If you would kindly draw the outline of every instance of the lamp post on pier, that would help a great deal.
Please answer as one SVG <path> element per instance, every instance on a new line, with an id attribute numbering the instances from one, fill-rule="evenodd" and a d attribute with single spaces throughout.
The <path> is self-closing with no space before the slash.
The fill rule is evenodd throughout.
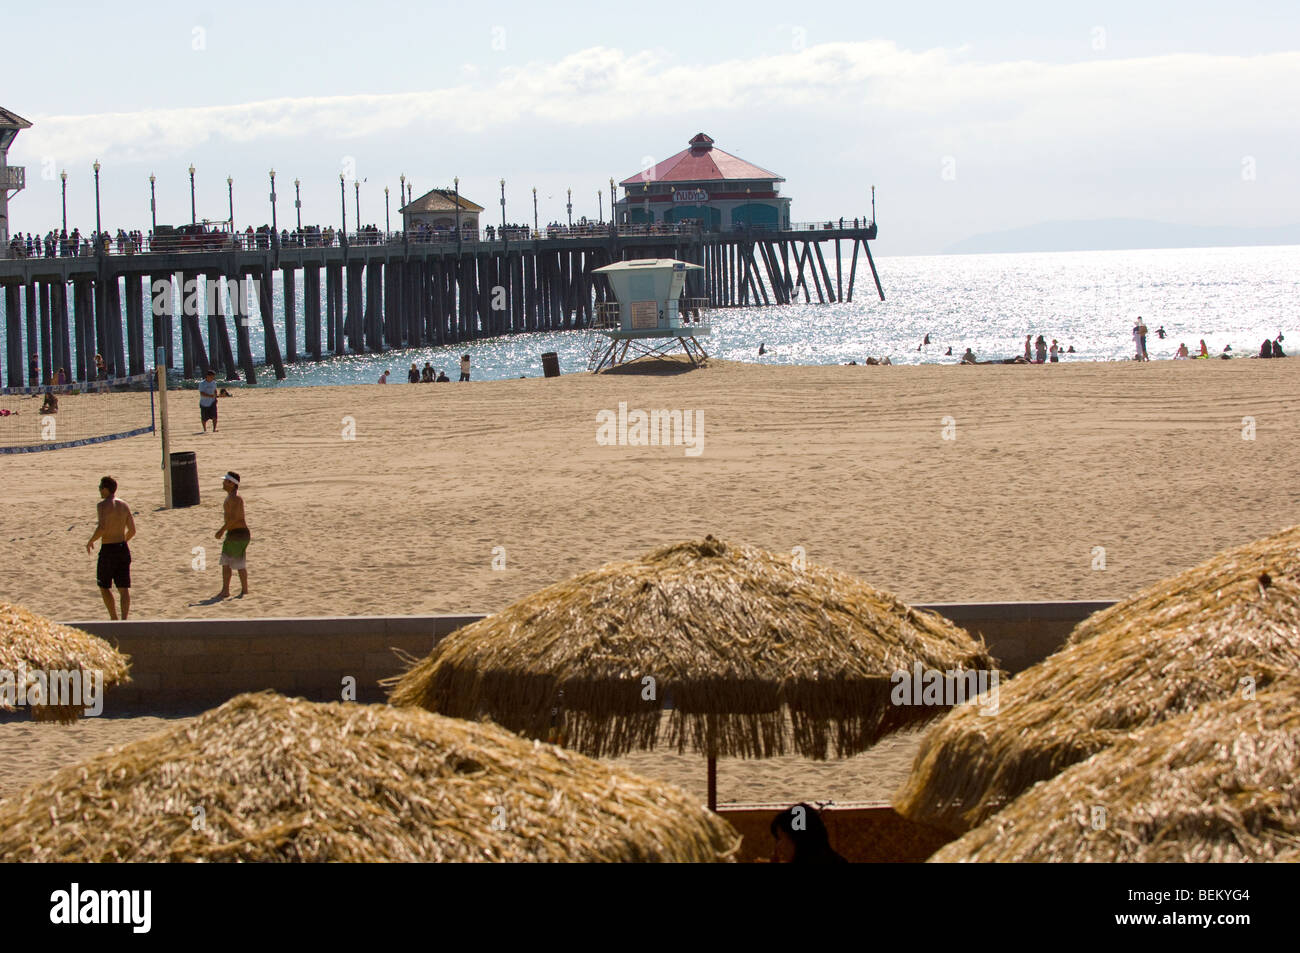
<path id="1" fill-rule="evenodd" d="M 598 201 L 599 221 L 603 222 L 603 190 L 598 190 Z"/>
<path id="2" fill-rule="evenodd" d="M 271 190 L 269 198 L 270 199 L 272 214 L 272 230 L 270 246 L 273 249 L 278 249 L 279 243 L 277 213 L 277 196 L 275 190 L 275 172 L 273 168 L 269 171 Z"/>
<path id="3" fill-rule="evenodd" d="M 567 200 L 568 227 L 572 230 L 572 189 L 568 187 L 567 192 L 568 202 Z"/>
<path id="4" fill-rule="evenodd" d="M 301 230 L 302 232 L 301 217 L 300 184 L 300 179 L 295 178 L 294 182 L 295 188 L 295 205 L 297 220 L 297 229 L 301 237 Z"/>
<path id="5" fill-rule="evenodd" d="M 232 236 L 234 233 L 233 198 L 233 178 L 229 173 L 227 177 L 228 191 L 228 210 L 231 224 Z"/>
<path id="6" fill-rule="evenodd" d="M 346 202 L 345 177 L 341 172 L 339 176 L 341 201 L 342 226 L 340 236 L 340 246 L 345 248 L 347 243 L 346 228 Z"/>
<path id="7" fill-rule="evenodd" d="M 538 211 L 537 198 L 537 190 L 534 186 L 532 190 L 534 209 L 534 238 L 536 239 L 539 235 Z"/>
<path id="8" fill-rule="evenodd" d="M 611 231 L 616 224 L 616 193 L 615 184 L 612 176 L 609 180 L 610 191 L 611 195 Z"/>
<path id="9" fill-rule="evenodd" d="M 500 179 L 501 196 L 500 200 L 502 220 L 502 229 L 501 236 L 504 242 L 506 224 L 505 213 L 506 203 L 504 190 L 505 182 L 504 178 Z"/>
<path id="10" fill-rule="evenodd" d="M 101 165 L 97 159 L 93 164 L 95 183 L 96 225 L 96 242 L 97 250 L 102 250 L 102 240 L 101 236 L 102 228 L 100 210 L 99 177 Z"/>
<path id="11" fill-rule="evenodd" d="M 361 219 L 359 211 L 359 197 L 360 181 L 354 178 L 355 196 L 355 203 L 356 223 L 358 230 L 359 238 L 360 236 L 362 227 L 361 224 Z"/>
<path id="12" fill-rule="evenodd" d="M 156 177 L 152 172 L 149 177 L 151 196 L 151 219 L 152 231 L 156 231 L 156 191 L 155 187 Z"/>
<path id="13" fill-rule="evenodd" d="M 192 224 L 196 224 L 195 179 L 195 168 L 192 163 L 188 169 L 191 185 Z"/>
<path id="14" fill-rule="evenodd" d="M 66 237 L 67 227 L 66 204 L 66 191 L 67 173 L 65 169 L 61 172 L 62 188 L 62 229 Z"/>
<path id="15" fill-rule="evenodd" d="M 461 249 L 462 239 L 462 235 L 460 215 L 459 188 L 459 176 L 453 178 L 456 212 L 455 222 L 457 241 L 457 247 L 458 253 Z"/>
<path id="16" fill-rule="evenodd" d="M 875 186 L 871 185 L 872 212 L 872 225 L 874 225 L 876 220 Z"/>
<path id="17" fill-rule="evenodd" d="M 391 233 L 389 211 L 389 186 L 384 186 L 385 206 L 385 242 L 387 242 Z"/>

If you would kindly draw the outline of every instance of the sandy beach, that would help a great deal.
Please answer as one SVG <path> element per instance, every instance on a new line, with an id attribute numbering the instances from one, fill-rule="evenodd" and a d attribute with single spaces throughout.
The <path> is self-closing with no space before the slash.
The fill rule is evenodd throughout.
<path id="1" fill-rule="evenodd" d="M 1218 551 L 1300 521 L 1300 493 L 1289 482 L 1300 467 L 1300 361 L 1224 361 L 957 367 L 772 367 L 721 363 L 683 374 L 623 374 L 460 384 L 258 389 L 222 401 L 220 432 L 200 435 L 196 392 L 172 391 L 173 451 L 196 450 L 203 497 L 200 506 L 164 512 L 158 439 L 144 436 L 90 447 L 2 458 L 8 498 L 0 531 L 6 552 L 0 584 L 4 597 L 65 622 L 103 615 L 85 542 L 91 536 L 98 478 L 110 472 L 136 513 L 132 616 L 146 618 L 489 612 L 572 573 L 706 532 L 776 550 L 804 547 L 808 559 L 851 572 L 912 602 L 1106 598 L 1122 596 Z M 904 736 L 852 761 L 813 766 L 797 760 L 721 764 L 720 800 L 885 800 L 909 766 L 916 736 Z M 13 722 L 0 724 L 0 794 L 10 795 L 65 762 L 175 722 L 138 718 L 97 720 L 68 728 Z M 703 413 L 703 443 L 698 456 L 683 446 L 600 445 L 596 417 L 621 405 Z M 221 473 L 240 471 L 252 535 L 249 597 L 217 602 Z M 627 767 L 704 793 L 704 759 L 656 752 L 621 759 Z"/>

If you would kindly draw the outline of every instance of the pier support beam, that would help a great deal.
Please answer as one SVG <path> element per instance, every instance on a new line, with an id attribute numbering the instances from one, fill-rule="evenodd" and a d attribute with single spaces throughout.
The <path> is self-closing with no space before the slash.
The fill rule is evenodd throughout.
<path id="1" fill-rule="evenodd" d="M 239 365 L 243 370 L 246 381 L 249 385 L 256 385 L 256 372 L 251 347 L 248 307 L 246 302 L 240 302 L 234 309 L 236 340 Z M 226 327 L 225 316 L 221 314 L 220 321 L 222 336 L 226 335 Z"/>
<path id="2" fill-rule="evenodd" d="M 22 286 L 17 284 L 4 285 L 7 374 L 4 386 L 15 387 L 23 386 L 25 373 L 22 349 Z"/>
<path id="3" fill-rule="evenodd" d="M 54 337 L 52 331 L 50 282 L 44 281 L 39 283 L 39 327 L 42 371 L 42 383 L 47 383 L 51 381 L 57 365 L 53 349 L 54 345 Z"/>
<path id="4" fill-rule="evenodd" d="M 291 266 L 284 266 L 281 270 L 283 292 L 285 340 L 285 360 L 290 363 L 297 361 L 297 324 L 296 301 L 296 269 Z"/>
<path id="5" fill-rule="evenodd" d="M 322 318 L 320 268 L 316 263 L 304 266 L 303 276 L 304 294 L 304 328 L 305 336 L 304 347 L 311 355 L 313 360 L 320 361 L 322 356 L 321 316 Z"/>
<path id="6" fill-rule="evenodd" d="M 128 356 L 128 370 L 131 375 L 143 374 L 145 370 L 144 326 L 144 297 L 142 287 L 142 276 L 135 274 L 128 274 L 125 278 L 127 342 Z"/>
<path id="7" fill-rule="evenodd" d="M 277 380 L 284 380 L 286 376 L 279 344 L 274 324 L 272 281 L 274 270 L 271 265 L 253 272 L 258 291 L 259 307 L 264 336 L 264 359 L 273 369 Z M 251 355 L 249 365 L 249 382 L 254 384 Z M 246 313 L 242 319 L 242 325 L 248 325 L 249 320 Z"/>

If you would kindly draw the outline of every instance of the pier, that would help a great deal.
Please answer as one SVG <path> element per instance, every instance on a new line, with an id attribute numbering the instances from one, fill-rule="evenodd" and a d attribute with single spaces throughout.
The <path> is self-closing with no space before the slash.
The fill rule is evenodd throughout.
<path id="1" fill-rule="evenodd" d="M 612 298 L 607 281 L 594 269 L 635 258 L 673 258 L 702 266 L 689 276 L 685 294 L 721 308 L 852 301 L 861 257 L 882 301 L 884 294 L 868 243 L 877 235 L 875 222 L 840 220 L 706 232 L 694 224 L 599 225 L 487 240 L 476 232 L 423 243 L 367 232 L 327 246 L 281 242 L 278 236 L 251 246 L 238 232 L 221 249 L 100 249 L 88 255 L 0 259 L 0 298 L 6 335 L 3 386 L 45 385 L 60 367 L 72 381 L 94 377 L 95 354 L 102 355 L 109 377 L 139 374 L 151 366 L 155 346 L 166 349 L 167 366 L 191 378 L 211 369 L 229 381 L 257 382 L 251 335 L 260 324 L 266 368 L 283 380 L 285 363 L 469 341 L 500 335 L 593 327 L 598 305 Z M 222 293 L 196 301 L 188 290 L 232 284 L 255 291 L 255 305 L 246 311 L 239 295 L 231 293 L 234 314 L 224 312 Z M 277 277 L 283 290 L 277 315 L 271 284 Z M 180 323 L 180 354 L 173 354 L 175 324 Z"/>

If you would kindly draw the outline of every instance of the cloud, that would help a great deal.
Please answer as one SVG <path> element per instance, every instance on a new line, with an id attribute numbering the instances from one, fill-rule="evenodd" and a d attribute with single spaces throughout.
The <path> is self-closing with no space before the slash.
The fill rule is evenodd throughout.
<path id="1" fill-rule="evenodd" d="M 1009 155 L 1059 151 L 1070 143 L 1244 134 L 1281 129 L 1286 118 L 1300 114 L 1300 53 L 1278 53 L 1252 57 L 1181 54 L 1128 60 L 1100 58 L 1076 63 L 977 62 L 963 49 L 906 50 L 886 41 L 817 44 L 804 50 L 694 66 L 665 51 L 628 52 L 601 46 L 487 75 L 467 69 L 459 86 L 396 94 L 285 98 L 207 107 L 83 115 L 35 116 L 34 126 L 15 142 L 15 162 L 57 155 L 59 163 L 192 157 L 216 143 L 339 142 L 419 131 L 490 133 L 528 122 L 587 132 L 650 119 L 683 118 L 693 124 L 763 111 L 778 117 L 797 117 L 792 129 L 825 122 L 853 137 L 868 120 L 876 136 L 894 136 L 904 148 L 949 154 L 965 150 Z"/>

